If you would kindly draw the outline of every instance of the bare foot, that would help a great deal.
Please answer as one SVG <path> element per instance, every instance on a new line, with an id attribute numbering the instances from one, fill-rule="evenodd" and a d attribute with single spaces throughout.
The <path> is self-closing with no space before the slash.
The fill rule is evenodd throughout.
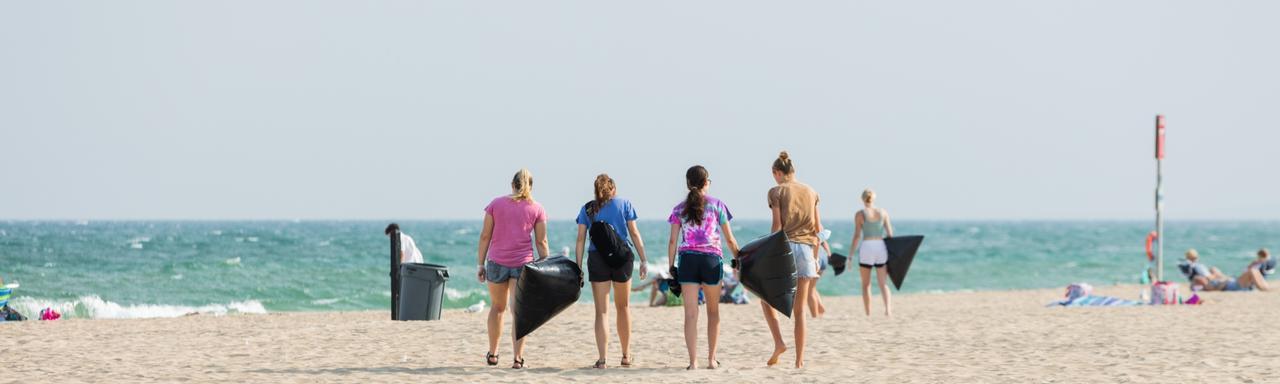
<path id="1" fill-rule="evenodd" d="M 804 366 L 803 362 L 798 362 L 795 364 L 795 368 L 798 369 L 803 369 L 804 367 Z"/>
<path id="2" fill-rule="evenodd" d="M 767 363 L 767 366 L 773 366 L 777 364 L 779 359 L 782 354 L 786 352 L 787 349 L 785 345 L 775 345 L 775 350 L 773 354 Z"/>

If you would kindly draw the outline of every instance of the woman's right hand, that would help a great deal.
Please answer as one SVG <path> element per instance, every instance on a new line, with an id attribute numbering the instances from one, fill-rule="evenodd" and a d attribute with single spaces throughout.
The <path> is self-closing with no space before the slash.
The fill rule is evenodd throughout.
<path id="1" fill-rule="evenodd" d="M 481 284 L 486 282 L 486 276 L 483 267 L 481 267 L 478 272 L 477 275 L 478 280 Z"/>

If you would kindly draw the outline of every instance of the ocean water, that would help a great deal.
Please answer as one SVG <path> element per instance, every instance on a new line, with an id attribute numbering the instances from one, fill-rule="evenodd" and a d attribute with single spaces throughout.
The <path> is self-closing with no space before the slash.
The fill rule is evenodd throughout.
<path id="1" fill-rule="evenodd" d="M 174 221 L 90 222 L 0 222 L 0 278 L 21 284 L 10 304 L 29 316 L 48 306 L 73 317 L 90 318 L 172 317 L 192 313 L 207 314 L 389 309 L 389 242 L 382 232 L 387 223 L 367 221 L 239 222 Z M 902 293 L 1052 288 L 1079 281 L 1100 285 L 1137 282 L 1146 262 L 1143 245 L 1152 222 L 973 222 L 897 220 L 895 233 L 926 235 Z M 1280 248 L 1280 222 L 1167 222 L 1166 277 L 1181 282 L 1175 266 L 1185 248 L 1196 247 L 1206 262 L 1232 274 L 1238 273 L 1260 247 Z M 462 308 L 487 299 L 484 286 L 474 278 L 480 221 L 400 222 L 404 232 L 414 237 L 427 262 L 449 265 L 452 278 L 446 283 L 446 308 Z M 654 268 L 665 268 L 668 225 L 660 221 L 641 221 L 639 225 Z M 818 286 L 823 295 L 858 295 L 857 270 L 837 277 L 828 272 Z M 549 240 L 553 254 L 573 246 L 577 230 L 571 221 L 549 222 Z M 768 221 L 737 220 L 731 225 L 742 244 L 767 232 Z M 847 254 L 852 230 L 851 222 L 831 222 L 834 251 Z M 647 301 L 647 293 L 636 293 L 632 300 Z M 583 290 L 583 300 L 589 300 L 589 289 Z"/>

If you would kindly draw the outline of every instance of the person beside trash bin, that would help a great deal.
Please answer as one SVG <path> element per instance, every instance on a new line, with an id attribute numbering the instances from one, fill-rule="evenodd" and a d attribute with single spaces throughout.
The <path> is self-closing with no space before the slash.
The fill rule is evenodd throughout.
<path id="1" fill-rule="evenodd" d="M 401 263 L 423 263 L 424 259 L 412 237 L 400 231 L 400 226 L 396 223 L 390 223 L 385 230 L 385 235 L 390 236 L 394 233 L 399 232 L 400 236 L 400 249 Z"/>

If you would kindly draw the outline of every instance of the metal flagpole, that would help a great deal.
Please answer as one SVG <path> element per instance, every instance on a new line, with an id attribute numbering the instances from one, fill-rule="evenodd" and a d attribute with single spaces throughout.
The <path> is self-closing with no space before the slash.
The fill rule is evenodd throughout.
<path id="1" fill-rule="evenodd" d="M 1157 162 L 1157 183 L 1155 200 L 1156 204 L 1156 220 L 1158 247 L 1157 250 L 1157 280 L 1163 282 L 1164 267 L 1163 262 L 1163 245 L 1165 238 L 1163 233 L 1164 225 L 1163 215 L 1164 199 L 1162 164 L 1165 153 L 1165 119 L 1163 115 L 1156 115 L 1156 149 L 1155 154 Z"/>

